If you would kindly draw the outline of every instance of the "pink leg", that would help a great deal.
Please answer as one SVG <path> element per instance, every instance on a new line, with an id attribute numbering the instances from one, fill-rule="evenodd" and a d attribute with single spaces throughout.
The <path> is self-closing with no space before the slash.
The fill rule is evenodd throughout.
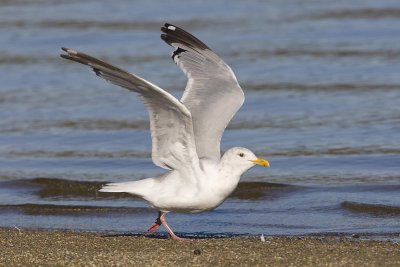
<path id="1" fill-rule="evenodd" d="M 155 222 L 151 225 L 147 231 L 152 233 L 156 232 L 162 223 L 160 219 L 160 218 L 162 214 L 160 210 L 159 213 L 158 217 Z"/>
<path id="2" fill-rule="evenodd" d="M 170 238 L 173 240 L 181 241 L 185 241 L 186 239 L 176 236 L 172 230 L 167 223 L 166 218 L 166 212 L 161 212 L 161 216 L 159 218 L 161 222 L 167 230 Z"/>

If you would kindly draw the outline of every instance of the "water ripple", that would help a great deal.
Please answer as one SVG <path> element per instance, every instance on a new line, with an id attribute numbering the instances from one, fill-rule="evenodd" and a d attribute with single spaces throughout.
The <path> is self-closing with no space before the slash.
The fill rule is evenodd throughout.
<path id="1" fill-rule="evenodd" d="M 353 9 L 341 9 L 315 14 L 310 16 L 311 19 L 315 19 L 319 20 L 324 19 L 332 19 L 336 20 L 345 19 L 367 19 L 371 20 L 380 19 L 400 19 L 400 9 L 398 8 L 355 8 Z"/>
<path id="2" fill-rule="evenodd" d="M 341 203 L 341 207 L 344 209 L 348 210 L 355 213 L 361 213 L 370 214 L 376 216 L 400 216 L 400 207 L 396 206 L 392 206 L 379 204 L 374 204 L 355 202 L 353 202 L 345 201 Z"/>
<path id="3" fill-rule="evenodd" d="M 83 216 L 88 215 L 92 216 L 96 214 L 113 213 L 131 213 L 135 214 L 140 213 L 152 213 L 155 211 L 150 208 L 140 208 L 118 207 L 110 207 L 88 206 L 61 205 L 47 204 L 35 204 L 27 203 L 29 204 L 5 205 L 0 205 L 0 212 L 13 212 L 17 211 L 22 212 L 29 215 L 58 215 L 79 216 Z"/>

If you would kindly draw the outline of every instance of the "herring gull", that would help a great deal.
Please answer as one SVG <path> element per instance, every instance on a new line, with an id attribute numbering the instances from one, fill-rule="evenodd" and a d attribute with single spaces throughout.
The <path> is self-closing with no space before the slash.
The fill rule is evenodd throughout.
<path id="1" fill-rule="evenodd" d="M 99 59 L 69 48 L 62 48 L 66 53 L 62 57 L 91 67 L 96 75 L 116 85 L 137 93 L 148 109 L 152 142 L 152 160 L 154 164 L 168 171 L 158 176 L 135 181 L 105 184 L 99 191 L 104 192 L 125 192 L 139 196 L 159 211 L 158 217 L 147 231 L 154 232 L 163 224 L 172 240 L 184 240 L 173 233 L 166 220 L 166 214 L 171 211 L 188 212 L 199 212 L 213 209 L 220 205 L 234 190 L 238 185 L 241 175 L 255 165 L 269 167 L 269 162 L 262 158 L 256 157 L 253 152 L 246 148 L 236 147 L 227 150 L 221 158 L 220 149 L 220 140 L 228 123 L 244 102 L 244 94 L 231 68 L 206 45 L 194 36 L 179 27 L 166 23 L 162 29 L 161 39 L 174 48 L 172 59 L 182 70 L 188 78 L 186 88 L 180 101 L 166 91 L 144 79 Z"/>

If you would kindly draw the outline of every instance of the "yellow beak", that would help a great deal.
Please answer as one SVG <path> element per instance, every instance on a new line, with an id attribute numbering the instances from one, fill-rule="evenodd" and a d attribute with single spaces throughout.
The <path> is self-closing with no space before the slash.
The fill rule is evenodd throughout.
<path id="1" fill-rule="evenodd" d="M 259 165 L 265 167 L 269 167 L 270 165 L 268 161 L 262 158 L 258 158 L 255 160 L 251 160 L 251 162 L 255 163 L 253 164 Z"/>

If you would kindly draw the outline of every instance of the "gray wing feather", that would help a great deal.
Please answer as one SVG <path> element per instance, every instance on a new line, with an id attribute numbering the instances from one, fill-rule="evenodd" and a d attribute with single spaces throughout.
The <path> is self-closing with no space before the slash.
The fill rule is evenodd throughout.
<path id="1" fill-rule="evenodd" d="M 194 131 L 197 153 L 200 158 L 207 158 L 215 160 L 220 160 L 220 141 L 227 125 L 234 115 L 244 102 L 244 94 L 231 68 L 206 45 L 194 36 L 176 26 L 170 24 L 166 24 L 161 29 L 163 33 L 160 38 L 176 49 L 171 56 L 176 63 L 188 77 L 188 82 L 183 95 L 181 101 L 190 111 L 192 115 Z"/>
<path id="2" fill-rule="evenodd" d="M 152 159 L 155 164 L 166 169 L 181 169 L 186 168 L 198 162 L 193 131 L 193 126 L 190 111 L 180 102 L 170 94 L 157 86 L 133 74 L 127 72 L 103 61 L 72 49 L 62 48 L 68 54 L 61 54 L 61 57 L 86 65 L 90 66 L 96 75 L 114 84 L 138 93 L 141 99 L 147 107 L 149 112 L 152 141 Z"/>

